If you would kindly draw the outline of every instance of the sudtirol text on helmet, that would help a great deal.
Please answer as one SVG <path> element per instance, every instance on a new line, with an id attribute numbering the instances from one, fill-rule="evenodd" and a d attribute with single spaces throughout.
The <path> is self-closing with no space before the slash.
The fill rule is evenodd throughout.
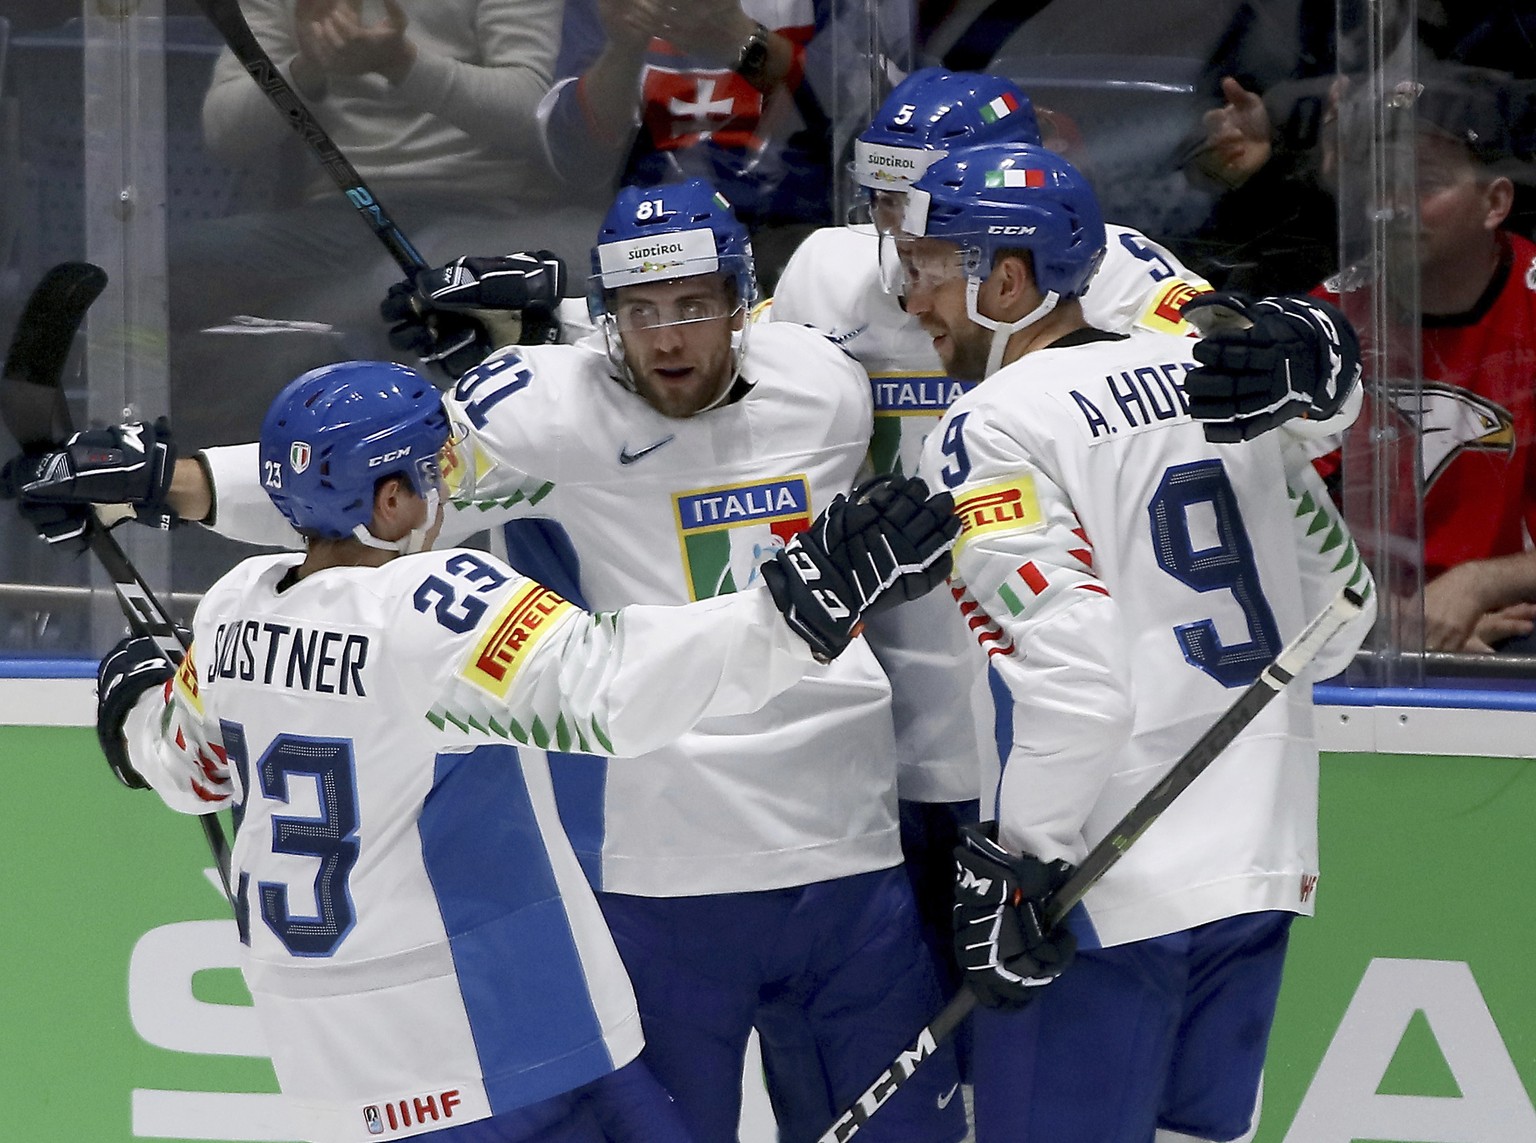
<path id="1" fill-rule="evenodd" d="M 260 433 L 259 458 L 262 487 L 293 527 L 306 536 L 328 539 L 355 538 L 371 546 L 415 551 L 422 541 L 417 532 L 398 544 L 380 541 L 368 531 L 378 481 L 390 476 L 404 477 L 414 493 L 428 502 L 428 525 L 435 515 L 442 482 L 438 455 L 449 439 L 449 421 L 439 392 L 423 375 L 404 365 L 380 361 L 351 361 L 320 367 L 297 377 L 277 395 L 265 416 Z"/>

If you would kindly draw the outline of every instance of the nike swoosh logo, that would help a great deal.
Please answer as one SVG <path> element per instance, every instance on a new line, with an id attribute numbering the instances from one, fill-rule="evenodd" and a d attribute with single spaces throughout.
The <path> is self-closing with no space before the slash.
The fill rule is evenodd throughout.
<path id="1" fill-rule="evenodd" d="M 674 440 L 676 434 L 671 434 L 632 454 L 627 449 L 627 443 L 621 446 L 619 457 L 619 462 L 623 465 L 633 464 L 644 457 Z"/>
<path id="2" fill-rule="evenodd" d="M 959 1088 L 958 1082 L 948 1092 L 937 1099 L 937 1107 L 941 1110 L 945 1109 L 953 1099 Z"/>

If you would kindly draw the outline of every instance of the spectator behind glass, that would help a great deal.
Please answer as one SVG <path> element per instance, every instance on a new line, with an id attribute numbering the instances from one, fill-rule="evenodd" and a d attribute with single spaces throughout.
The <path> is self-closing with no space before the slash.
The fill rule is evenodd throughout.
<path id="1" fill-rule="evenodd" d="M 1380 360 L 1366 400 L 1394 405 L 1404 439 L 1417 440 L 1419 457 L 1400 449 L 1396 461 L 1382 462 L 1371 444 L 1372 413 L 1369 407 L 1345 439 L 1343 473 L 1352 486 L 1373 486 L 1382 467 L 1392 468 L 1394 534 L 1411 534 L 1415 469 L 1423 479 L 1425 647 L 1437 651 L 1487 652 L 1494 649 L 1536 652 L 1531 620 L 1536 619 L 1536 553 L 1526 548 L 1536 520 L 1536 244 L 1505 229 L 1518 178 L 1526 179 L 1530 165 L 1514 153 L 1530 119 L 1524 89 L 1496 71 L 1446 66 L 1425 71 L 1416 109 L 1417 227 L 1412 210 L 1394 209 L 1387 226 L 1386 271 L 1417 272 L 1422 388 L 1401 380 L 1407 371 Z M 1313 292 L 1357 314 L 1370 301 L 1371 285 L 1362 269 L 1352 266 Z M 1339 472 L 1338 452 L 1318 462 L 1326 476 Z M 1360 110 L 1359 101 L 1345 101 L 1342 111 Z"/>
<path id="2" fill-rule="evenodd" d="M 536 142 L 535 109 L 551 83 L 561 0 L 242 0 L 251 30 L 345 156 L 427 261 L 464 248 L 550 248 L 574 265 L 583 262 L 600 214 L 557 204 Z M 258 424 L 273 388 L 251 383 L 348 356 L 385 357 L 391 355 L 374 301 L 399 275 L 399 267 L 306 149 L 299 163 L 307 179 L 302 202 L 288 209 L 209 220 L 175 237 L 171 250 L 172 412 L 189 443 L 208 444 L 248 437 Z M 288 123 L 228 50 L 220 53 L 202 111 L 209 149 L 231 164 L 268 164 L 301 148 Z M 235 315 L 324 323 L 339 329 L 342 338 L 295 335 L 238 338 L 245 352 L 230 353 L 232 337 L 198 332 L 229 324 Z M 228 383 L 232 359 L 240 362 L 239 384 Z"/>
<path id="3" fill-rule="evenodd" d="M 808 56 L 824 56 L 832 47 L 812 48 L 812 39 L 824 40 L 839 0 L 567 0 L 557 81 L 539 111 L 550 162 L 569 186 L 606 200 L 617 183 L 650 186 L 699 176 L 719 187 L 752 232 L 760 277 L 767 293 L 797 242 L 813 229 L 831 222 L 834 166 L 828 83 L 842 79 L 838 71 L 869 70 L 864 60 L 812 62 L 815 87 L 807 79 Z M 883 12 L 881 22 L 909 36 L 910 23 Z"/>
<path id="4" fill-rule="evenodd" d="M 1338 270 L 1338 231 L 1332 171 L 1328 169 L 1328 131 L 1342 87 L 1335 73 L 1334 0 L 1301 0 L 1296 70 L 1289 76 L 1269 77 L 1247 71 L 1236 53 L 1213 58 L 1207 76 L 1219 84 L 1220 106 L 1204 114 L 1204 140 L 1194 151 L 1187 170 L 1193 181 L 1217 192 L 1210 215 L 1194 239 L 1207 256 L 1198 261 L 1219 288 L 1265 291 L 1303 289 Z M 1417 8 L 1417 53 L 1422 67 L 1447 62 L 1504 72 L 1517 79 L 1536 78 L 1536 5 L 1527 0 L 1423 4 Z M 1536 207 L 1522 187 L 1505 228 L 1530 237 L 1536 232 Z M 1360 69 L 1361 36 L 1349 35 L 1338 53 L 1341 70 Z M 1360 14 L 1346 11 L 1350 24 L 1359 25 Z"/>
<path id="5" fill-rule="evenodd" d="M 1065 123 L 1075 124 L 1083 143 L 1068 158 L 1093 180 L 1107 215 L 1176 250 L 1191 268 L 1218 288 L 1264 293 L 1304 291 L 1338 267 L 1337 258 L 1316 261 L 1305 246 L 1293 251 L 1297 236 L 1333 230 L 1334 208 L 1326 194 L 1300 201 L 1285 193 L 1266 203 L 1267 213 L 1243 212 L 1240 225 L 1214 230 L 1208 220 L 1230 190 L 1225 183 L 1185 177 L 1188 160 L 1205 140 L 1200 116 L 1221 99 L 1221 76 L 1239 76 L 1262 91 L 1289 84 L 1295 113 L 1277 111 L 1277 121 L 1315 136 L 1318 106 L 1333 72 L 1332 34 L 1335 0 L 1287 0 L 1278 4 L 1246 0 L 1178 0 L 1162 5 L 1133 4 L 1126 0 L 948 0 L 921 6 L 919 32 L 922 60 L 1009 76 Z M 1307 260 L 1289 266 L 1298 254 Z"/>

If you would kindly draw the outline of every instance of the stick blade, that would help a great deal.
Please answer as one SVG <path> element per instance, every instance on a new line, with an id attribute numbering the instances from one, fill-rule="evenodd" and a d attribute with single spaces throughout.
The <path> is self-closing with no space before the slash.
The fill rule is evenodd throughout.
<path id="1" fill-rule="evenodd" d="M 108 283 L 107 275 L 100 267 L 84 262 L 65 262 L 51 268 L 32 291 L 18 321 L 0 379 L 0 417 L 24 450 L 31 451 L 52 447 L 67 436 L 71 428 L 60 382 L 76 333 L 88 309 Z"/>

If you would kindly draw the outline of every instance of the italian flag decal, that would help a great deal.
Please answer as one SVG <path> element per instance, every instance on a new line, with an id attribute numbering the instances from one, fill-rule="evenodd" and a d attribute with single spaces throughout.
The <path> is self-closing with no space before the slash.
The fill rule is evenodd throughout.
<path id="1" fill-rule="evenodd" d="M 980 109 L 980 115 L 984 122 L 988 124 L 994 123 L 1015 111 L 1019 105 L 1017 98 L 1010 93 L 1004 93 Z"/>
<path id="2" fill-rule="evenodd" d="M 988 171 L 985 176 L 985 186 L 989 189 L 1008 187 L 1016 187 L 1039 188 L 1045 185 L 1045 171 L 1038 169 L 1006 169 Z"/>

